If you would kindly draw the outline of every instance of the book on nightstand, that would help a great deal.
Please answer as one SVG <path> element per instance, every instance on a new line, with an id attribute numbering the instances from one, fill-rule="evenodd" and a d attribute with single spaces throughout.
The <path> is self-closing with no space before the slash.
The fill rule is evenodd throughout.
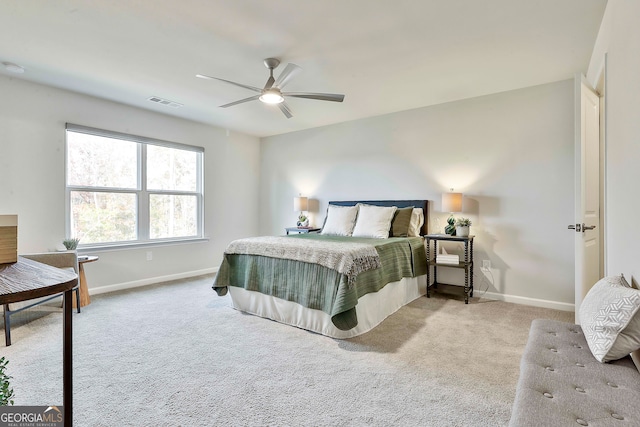
<path id="1" fill-rule="evenodd" d="M 459 264 L 459 255 L 455 254 L 448 254 L 444 247 L 441 248 L 442 252 L 443 253 L 437 254 L 436 259 L 436 263 L 441 264 L 450 264 L 455 265 Z"/>
<path id="2" fill-rule="evenodd" d="M 436 257 L 436 263 L 443 264 L 458 264 L 459 262 L 459 256 L 457 255 L 443 255 L 441 254 Z"/>

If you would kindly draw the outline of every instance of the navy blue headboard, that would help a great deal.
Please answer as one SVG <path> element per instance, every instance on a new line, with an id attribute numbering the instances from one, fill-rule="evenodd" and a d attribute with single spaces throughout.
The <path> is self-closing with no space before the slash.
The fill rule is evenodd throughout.
<path id="1" fill-rule="evenodd" d="M 411 207 L 412 206 L 416 208 L 422 208 L 424 215 L 424 223 L 421 229 L 421 235 L 425 235 L 428 234 L 428 222 L 429 224 L 428 215 L 429 211 L 428 208 L 428 200 L 387 200 L 383 201 L 330 201 L 328 204 L 340 206 L 354 206 L 359 203 L 378 206 L 388 207 L 395 206 L 399 208 Z"/>

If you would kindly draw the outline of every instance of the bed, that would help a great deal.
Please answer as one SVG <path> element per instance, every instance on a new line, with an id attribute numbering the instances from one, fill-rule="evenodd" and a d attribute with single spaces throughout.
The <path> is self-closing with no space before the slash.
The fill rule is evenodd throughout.
<path id="1" fill-rule="evenodd" d="M 350 338 L 369 331 L 400 308 L 424 294 L 426 290 L 426 258 L 423 235 L 427 234 L 428 200 L 399 200 L 395 201 L 330 201 L 322 232 L 284 236 L 265 236 L 234 241 L 226 248 L 222 264 L 214 280 L 213 289 L 221 296 L 230 294 L 233 307 L 239 310 L 335 338 Z"/>

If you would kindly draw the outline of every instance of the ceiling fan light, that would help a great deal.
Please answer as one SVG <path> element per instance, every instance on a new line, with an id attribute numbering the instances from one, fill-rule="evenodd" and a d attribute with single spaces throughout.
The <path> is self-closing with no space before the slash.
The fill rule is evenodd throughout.
<path id="1" fill-rule="evenodd" d="M 279 91 L 268 90 L 263 92 L 263 94 L 258 99 L 264 103 L 271 104 L 275 104 L 282 103 L 284 100 L 283 96 L 279 93 Z"/>

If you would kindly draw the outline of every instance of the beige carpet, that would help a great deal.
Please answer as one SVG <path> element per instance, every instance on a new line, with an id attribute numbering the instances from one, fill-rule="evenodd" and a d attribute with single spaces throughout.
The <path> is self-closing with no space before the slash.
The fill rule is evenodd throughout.
<path id="1" fill-rule="evenodd" d="M 74 314 L 74 426 L 212 426 L 216 425 L 323 426 L 395 425 L 402 426 L 500 426 L 508 423 L 518 375 L 519 361 L 532 319 L 544 317 L 571 322 L 574 314 L 475 298 L 466 306 L 459 295 L 437 295 L 429 299 L 422 297 L 397 312 L 369 333 L 349 340 L 335 340 L 233 310 L 228 297 L 217 297 L 211 289 L 211 275 L 94 297 L 80 315 Z M 53 313 L 19 325 L 13 331 L 13 346 L 0 345 L 0 353 L 9 359 L 8 373 L 13 376 L 16 405 L 60 405 L 62 401 L 61 314 Z"/>

